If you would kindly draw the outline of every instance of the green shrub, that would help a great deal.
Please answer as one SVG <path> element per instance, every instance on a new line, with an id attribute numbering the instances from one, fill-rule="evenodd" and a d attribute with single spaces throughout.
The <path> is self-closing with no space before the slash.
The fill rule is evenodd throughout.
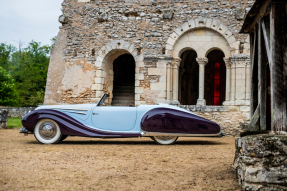
<path id="1" fill-rule="evenodd" d="M 11 76 L 5 69 L 0 66 L 0 106 L 17 106 L 17 102 L 18 96 L 13 78 Z"/>

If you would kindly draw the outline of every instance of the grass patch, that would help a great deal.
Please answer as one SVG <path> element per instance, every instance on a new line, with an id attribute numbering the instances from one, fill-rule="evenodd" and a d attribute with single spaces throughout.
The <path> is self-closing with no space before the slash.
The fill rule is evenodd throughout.
<path id="1" fill-rule="evenodd" d="M 22 127 L 21 120 L 23 119 L 19 118 L 9 118 L 11 117 L 8 118 L 7 127 L 9 129 L 18 128 Z"/>

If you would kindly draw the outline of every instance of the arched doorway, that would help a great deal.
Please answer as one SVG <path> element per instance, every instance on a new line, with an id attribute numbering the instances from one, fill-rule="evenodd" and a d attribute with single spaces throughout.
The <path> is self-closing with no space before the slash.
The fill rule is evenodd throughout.
<path id="1" fill-rule="evenodd" d="M 179 70 L 179 100 L 180 104 L 185 105 L 196 105 L 197 99 L 198 99 L 199 83 L 199 67 L 197 62 L 196 61 L 197 53 L 193 50 L 185 50 L 181 55 L 182 62 L 181 63 Z"/>
<path id="2" fill-rule="evenodd" d="M 112 105 L 115 106 L 125 106 L 134 105 L 135 103 L 135 61 L 132 55 L 130 54 L 123 54 L 114 60 L 113 65 L 114 78 L 113 83 L 113 92 Z"/>
<path id="3" fill-rule="evenodd" d="M 205 91 L 204 93 L 207 106 L 208 105 L 222 105 L 225 100 L 226 84 L 226 67 L 223 59 L 225 55 L 222 51 L 218 50 L 213 50 L 207 55 L 208 61 L 207 65 L 205 67 Z"/>

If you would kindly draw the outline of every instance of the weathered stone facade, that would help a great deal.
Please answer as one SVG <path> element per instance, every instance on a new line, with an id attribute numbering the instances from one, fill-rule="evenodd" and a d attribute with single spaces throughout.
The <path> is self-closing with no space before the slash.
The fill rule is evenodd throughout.
<path id="1" fill-rule="evenodd" d="M 256 135 L 248 136 L 236 139 L 236 153 L 234 165 L 236 169 L 240 185 L 242 185 L 243 190 L 257 191 L 262 190 L 287 190 L 287 137 L 285 136 Z"/>
<path id="2" fill-rule="evenodd" d="M 235 109 L 245 116 L 246 108 L 241 110 L 242 106 L 249 105 L 250 96 L 249 85 L 250 78 L 249 39 L 247 35 L 238 34 L 246 13 L 255 1 L 239 0 L 231 0 L 227 1 L 217 0 L 154 0 L 112 0 L 108 1 L 88 0 L 65 0 L 62 4 L 63 12 L 59 19 L 62 24 L 56 41 L 52 49 L 46 89 L 45 104 L 54 104 L 95 103 L 104 92 L 110 95 L 108 105 L 116 105 L 116 99 L 124 100 L 127 93 L 121 91 L 116 95 L 117 90 L 124 88 L 116 79 L 119 71 L 115 71 L 115 60 L 127 55 L 133 58 L 135 67 L 131 69 L 134 74 L 134 82 L 128 83 L 127 88 L 132 88 L 133 98 L 133 105 L 167 103 L 178 105 L 223 105 Z M 220 71 L 220 80 L 217 94 L 216 92 L 214 63 L 219 63 Z M 248 115 L 246 121 L 250 120 Z M 195 80 L 190 80 L 193 76 Z"/>

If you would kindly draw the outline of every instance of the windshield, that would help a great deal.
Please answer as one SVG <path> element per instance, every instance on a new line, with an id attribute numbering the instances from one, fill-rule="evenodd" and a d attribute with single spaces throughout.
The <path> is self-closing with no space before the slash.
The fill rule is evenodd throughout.
<path id="1" fill-rule="evenodd" d="M 109 95 L 107 94 L 103 94 L 103 95 L 97 103 L 97 106 L 101 106 L 103 104 L 107 97 L 109 97 Z"/>

